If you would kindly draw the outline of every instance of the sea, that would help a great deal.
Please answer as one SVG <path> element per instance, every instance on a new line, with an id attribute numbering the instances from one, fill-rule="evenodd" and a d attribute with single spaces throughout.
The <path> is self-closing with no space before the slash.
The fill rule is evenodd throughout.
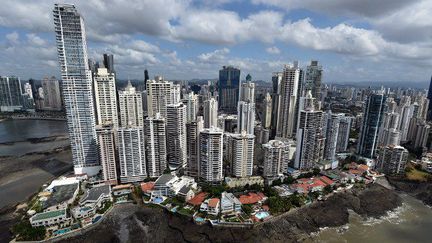
<path id="1" fill-rule="evenodd" d="M 67 139 L 60 141 L 45 142 L 40 144 L 27 142 L 26 140 L 30 138 L 38 138 L 56 136 L 67 136 L 67 125 L 65 121 L 47 120 L 6 120 L 1 122 L 0 123 L 0 156 L 20 156 L 32 152 L 45 151 L 59 147 L 60 147 L 70 144 Z"/>

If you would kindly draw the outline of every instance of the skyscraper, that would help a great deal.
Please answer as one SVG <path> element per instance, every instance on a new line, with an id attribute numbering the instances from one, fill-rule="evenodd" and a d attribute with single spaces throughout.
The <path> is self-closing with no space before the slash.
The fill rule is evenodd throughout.
<path id="1" fill-rule="evenodd" d="M 108 74 L 109 73 L 115 74 L 114 65 L 114 59 L 113 54 L 105 54 L 107 53 L 103 54 L 103 61 L 104 67 L 108 70 Z"/>
<path id="2" fill-rule="evenodd" d="M 192 92 L 187 94 L 186 93 L 184 100 L 183 98 L 183 102 L 186 106 L 187 119 L 187 123 L 194 121 L 195 121 L 197 116 L 199 107 L 198 106 L 198 95 L 197 95 Z"/>
<path id="3" fill-rule="evenodd" d="M 294 62 L 294 65 L 286 65 L 284 69 L 281 85 L 281 102 L 278 119 L 278 126 L 276 136 L 284 138 L 291 138 L 295 136 L 296 130 L 296 126 L 298 115 L 298 105 L 299 97 L 301 90 L 302 72 L 298 65 L 298 62 Z"/>
<path id="4" fill-rule="evenodd" d="M 186 174 L 193 177 L 198 177 L 199 155 L 199 143 L 198 145 L 199 133 L 203 130 L 204 126 L 203 116 L 198 116 L 197 119 L 186 124 L 187 140 L 187 148 L 188 154 L 187 152 L 188 158 L 187 163 Z"/>
<path id="5" fill-rule="evenodd" d="M 231 174 L 236 177 L 244 177 L 251 176 L 253 172 L 254 148 L 254 135 L 248 134 L 245 131 L 240 134 L 231 134 L 227 136 L 228 142 L 228 160 L 231 161 Z"/>
<path id="6" fill-rule="evenodd" d="M 46 110 L 60 111 L 62 109 L 60 89 L 60 85 L 58 80 L 54 77 L 50 77 L 52 78 L 44 78 L 42 81 L 42 86 L 44 95 L 43 104 L 43 109 Z"/>
<path id="7" fill-rule="evenodd" d="M 321 88 L 322 74 L 323 70 L 321 65 L 318 65 L 318 61 L 312 60 L 310 64 L 310 65 L 307 66 L 305 77 L 305 84 L 304 91 L 311 90 L 312 94 L 312 95 L 316 100 L 317 102 L 321 101 Z"/>
<path id="8" fill-rule="evenodd" d="M 248 134 L 254 134 L 255 118 L 255 103 L 252 103 L 243 101 L 239 101 L 238 108 L 237 125 L 237 129 L 238 133 L 246 132 Z"/>
<path id="9" fill-rule="evenodd" d="M 237 103 L 239 99 L 240 74 L 240 70 L 234 67 L 230 66 L 223 66 L 219 73 L 218 91 L 219 93 L 219 109 L 229 112 L 234 112 L 237 108 Z"/>
<path id="10" fill-rule="evenodd" d="M 204 102 L 204 128 L 206 128 L 217 127 L 218 111 L 218 103 L 213 97 Z"/>
<path id="11" fill-rule="evenodd" d="M 263 126 L 266 130 L 267 129 L 271 128 L 272 114 L 272 98 L 270 94 L 268 93 L 267 92 L 264 100 L 264 104 L 263 121 L 262 120 Z"/>
<path id="12" fill-rule="evenodd" d="M 267 180 L 271 181 L 279 177 L 283 176 L 284 173 L 287 173 L 288 165 L 293 155 L 294 151 L 291 151 L 290 148 L 294 143 L 291 141 L 286 143 L 282 141 L 278 140 L 272 140 L 263 145 L 264 153 L 264 170 L 263 175 Z"/>
<path id="13" fill-rule="evenodd" d="M 283 74 L 282 72 L 277 72 L 272 74 L 272 88 L 273 86 L 271 97 L 272 95 L 272 106 L 271 127 L 271 137 L 273 138 L 275 137 L 277 132 L 279 119 L 279 115 L 281 110 L 280 107 L 282 103 L 281 100 L 281 86 L 282 82 Z"/>
<path id="14" fill-rule="evenodd" d="M 377 169 L 382 172 L 389 175 L 400 174 L 405 173 L 405 169 L 408 158 L 408 150 L 401 146 L 397 145 L 390 145 L 381 148 L 378 158 L 377 165 Z"/>
<path id="15" fill-rule="evenodd" d="M 145 121 L 145 142 L 146 146 L 148 177 L 157 177 L 163 174 L 163 173 L 167 167 L 167 158 L 166 135 L 166 123 L 165 118 L 161 117 L 159 113 L 156 113 L 154 117 L 147 117 Z"/>
<path id="16" fill-rule="evenodd" d="M 178 103 L 176 104 L 171 104 L 167 105 L 167 118 L 166 133 L 167 137 L 168 157 L 168 161 L 169 165 L 177 168 L 186 166 L 187 159 L 186 128 L 186 106 L 182 103 Z"/>
<path id="17" fill-rule="evenodd" d="M 171 94 L 174 89 L 172 87 L 174 83 L 163 80 L 160 76 L 155 80 L 148 80 L 146 85 L 147 95 L 147 108 L 148 116 L 153 116 L 157 113 L 160 113 L 161 116 L 166 118 L 167 112 L 165 107 L 169 104 L 173 104 L 173 98 L 178 96 Z"/>
<path id="18" fill-rule="evenodd" d="M 432 76 L 431 79 L 429 86 L 428 93 L 427 97 L 429 101 L 429 103 L 432 101 Z M 429 104 L 428 109 L 428 113 L 427 118 L 428 121 L 432 121 L 432 105 Z"/>
<path id="19" fill-rule="evenodd" d="M 202 130 L 199 135 L 199 177 L 205 181 L 213 183 L 217 183 L 223 180 L 223 131 L 217 128 L 213 127 L 211 128 Z"/>
<path id="20" fill-rule="evenodd" d="M 145 90 L 147 86 L 147 81 L 149 80 L 149 76 L 148 71 L 146 68 L 144 71 L 144 86 Z"/>
<path id="21" fill-rule="evenodd" d="M 84 22 L 74 5 L 66 4 L 55 4 L 53 12 L 58 54 L 61 70 L 64 100 L 68 125 L 69 135 L 74 165 L 74 170 L 76 174 L 86 173 L 91 176 L 98 173 L 100 169 L 100 165 L 97 154 L 96 133 L 95 125 L 96 121 L 94 110 L 91 72 L 88 67 L 87 47 L 85 33 Z"/>
<path id="22" fill-rule="evenodd" d="M 143 115 L 142 100 L 141 93 L 136 91 L 135 87 L 133 87 L 129 80 L 128 84 L 123 91 L 119 91 L 119 101 L 120 123 L 121 127 L 135 127 L 137 126 L 142 127 L 144 122 L 143 119 Z"/>
<path id="23" fill-rule="evenodd" d="M 323 158 L 324 146 L 325 139 L 322 133 L 322 122 L 323 112 L 315 109 L 315 98 L 312 97 L 311 91 L 307 92 L 306 97 L 302 97 L 300 108 L 301 106 L 296 137 L 297 145 L 296 156 L 294 164 L 295 168 L 304 170 L 311 169 L 315 166 L 315 163 L 319 162 Z"/>
<path id="24" fill-rule="evenodd" d="M 343 116 L 340 120 L 340 122 L 338 132 L 337 142 L 336 147 L 336 151 L 337 153 L 346 152 L 348 148 L 349 139 L 351 128 L 352 121 L 352 117 L 347 116 Z"/>
<path id="25" fill-rule="evenodd" d="M 381 126 L 384 114 L 386 110 L 386 96 L 381 93 L 377 94 L 371 94 L 368 99 L 364 107 L 364 115 L 358 142 L 357 153 L 362 156 L 369 158 L 373 158 L 374 157 L 378 142 L 378 131 Z"/>
<path id="26" fill-rule="evenodd" d="M 21 110 L 23 107 L 23 101 L 21 83 L 19 78 L 14 76 L 10 77 L 1 77 L 0 75 L 0 111 L 8 111 Z"/>
<path id="27" fill-rule="evenodd" d="M 97 116 L 98 125 L 102 125 L 113 124 L 114 128 L 118 128 L 119 126 L 117 107 L 117 99 L 116 90 L 115 77 L 114 73 L 109 73 L 107 68 L 99 68 L 94 78 L 95 96 Z M 125 105 L 124 103 L 121 105 Z"/>
<path id="28" fill-rule="evenodd" d="M 340 114 L 334 113 L 330 112 L 325 113 L 325 131 L 323 131 L 323 132 L 325 136 L 325 143 L 324 158 L 330 160 L 335 160 L 336 156 L 335 158 L 337 148 L 338 136 L 340 124 L 342 117 L 344 117 L 344 114 Z"/>
<path id="29" fill-rule="evenodd" d="M 117 161 L 115 151 L 115 137 L 114 133 L 116 132 L 112 124 L 101 126 L 96 126 L 96 130 L 98 139 L 98 143 L 99 153 L 102 169 L 102 174 L 104 182 L 110 184 L 115 185 L 118 183 L 117 170 Z"/>
<path id="30" fill-rule="evenodd" d="M 119 143 L 118 147 L 119 153 L 120 179 L 121 183 L 125 183 L 143 181 L 147 177 L 146 166 L 145 146 L 144 139 L 144 133 L 142 127 L 133 127 L 123 128 L 123 127 L 118 129 L 118 139 Z"/>
<path id="31" fill-rule="evenodd" d="M 248 134 L 254 134 L 255 118 L 255 84 L 250 81 L 241 84 L 240 95 L 240 99 L 238 103 L 238 120 L 237 129 L 238 133 L 242 133 L 244 130 Z M 250 75 L 248 75 L 248 78 L 251 79 Z"/>

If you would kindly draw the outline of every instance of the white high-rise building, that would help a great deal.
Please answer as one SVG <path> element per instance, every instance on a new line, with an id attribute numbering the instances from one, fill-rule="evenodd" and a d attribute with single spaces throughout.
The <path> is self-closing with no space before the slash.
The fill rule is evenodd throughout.
<path id="1" fill-rule="evenodd" d="M 284 69 L 283 74 L 281 85 L 281 102 L 279 114 L 278 119 L 279 119 L 278 124 L 276 135 L 277 137 L 288 138 L 292 138 L 296 132 L 296 125 L 298 114 L 298 101 L 301 90 L 302 72 L 296 61 L 293 65 L 286 65 Z"/>
<path id="2" fill-rule="evenodd" d="M 199 157 L 199 143 L 198 145 L 199 133 L 203 130 L 204 126 L 203 116 L 198 116 L 197 119 L 186 124 L 187 138 L 187 146 L 188 156 L 186 174 L 193 177 L 198 177 Z"/>
<path id="3" fill-rule="evenodd" d="M 247 82 L 243 82 L 241 85 L 240 92 L 240 97 L 239 101 L 242 101 L 251 103 L 255 103 L 255 83 L 248 81 Z"/>
<path id="4" fill-rule="evenodd" d="M 166 125 L 165 118 L 161 117 L 160 113 L 156 113 L 154 117 L 147 117 L 145 121 L 145 138 L 147 159 L 147 163 L 148 173 L 149 177 L 157 177 L 163 174 L 164 171 L 167 167 L 167 158 L 166 135 Z"/>
<path id="5" fill-rule="evenodd" d="M 377 169 L 382 172 L 389 175 L 400 174 L 405 173 L 405 169 L 408 158 L 408 150 L 401 146 L 397 145 L 390 145 L 381 148 L 380 151 L 377 163 Z"/>
<path id="6" fill-rule="evenodd" d="M 120 175 L 120 179 L 121 183 L 125 183 L 143 181 L 147 177 L 145 149 L 144 136 L 143 127 L 136 127 L 122 128 L 124 127 L 118 129 L 118 139 L 119 143 L 118 145 L 119 157 Z"/>
<path id="7" fill-rule="evenodd" d="M 31 98 L 33 99 L 33 93 L 31 84 L 28 82 L 27 81 L 24 85 L 24 94 L 26 94 Z"/>
<path id="8" fill-rule="evenodd" d="M 142 101 L 141 93 L 136 91 L 136 90 L 129 81 L 128 84 L 123 91 L 119 91 L 119 101 L 120 123 L 120 127 L 143 127 L 143 122 L 144 124 Z"/>
<path id="9" fill-rule="evenodd" d="M 267 92 L 264 101 L 263 124 L 262 124 L 265 129 L 267 129 L 271 128 L 272 112 L 272 98 L 270 94 L 268 93 Z"/>
<path id="10" fill-rule="evenodd" d="M 218 102 L 213 97 L 204 102 L 204 128 L 206 128 L 217 127 L 218 115 Z"/>
<path id="11" fill-rule="evenodd" d="M 115 135 L 116 130 L 114 128 L 112 124 L 108 125 L 102 126 L 97 126 L 96 129 L 98 140 L 99 153 L 102 169 L 102 174 L 104 182 L 115 186 L 118 182 L 117 171 L 117 161 L 115 151 Z"/>
<path id="12" fill-rule="evenodd" d="M 194 121 L 195 121 L 197 116 L 199 107 L 198 106 L 198 95 L 197 95 L 192 92 L 187 94 L 183 100 L 183 102 L 186 106 L 187 119 L 187 123 Z"/>
<path id="13" fill-rule="evenodd" d="M 199 177 L 205 181 L 215 183 L 219 182 L 223 180 L 223 131 L 217 128 L 213 127 L 212 128 L 206 129 L 200 132 L 199 139 Z"/>
<path id="14" fill-rule="evenodd" d="M 305 97 L 301 97 L 302 101 L 299 103 L 305 104 L 302 110 L 300 110 L 297 133 L 297 139 L 296 137 L 297 145 L 296 158 L 294 164 L 294 168 L 305 170 L 314 168 L 315 163 L 319 162 L 323 158 L 324 146 L 324 140 L 322 133 L 322 123 L 323 111 L 315 110 L 314 106 L 315 102 L 315 98 L 313 98 L 310 90 Z"/>
<path id="15" fill-rule="evenodd" d="M 176 104 L 171 104 L 167 105 L 167 120 L 166 133 L 167 137 L 168 157 L 168 162 L 170 166 L 176 167 L 182 167 L 186 166 L 187 158 L 187 152 L 186 129 L 186 106 L 182 103 L 178 103 Z"/>
<path id="16" fill-rule="evenodd" d="M 399 124 L 400 136 L 400 140 L 403 141 L 407 141 L 407 137 L 408 133 L 409 123 L 411 119 L 414 115 L 414 107 L 415 106 L 411 105 L 411 101 L 410 97 L 406 97 L 406 99 L 405 103 L 401 104 L 400 111 L 399 110 L 400 116 Z"/>
<path id="17" fill-rule="evenodd" d="M 146 89 L 147 93 L 147 108 L 148 116 L 155 116 L 156 113 L 160 113 L 162 117 L 166 117 L 167 113 L 166 108 L 168 104 L 173 104 L 175 99 L 180 99 L 180 93 L 179 89 L 177 95 L 177 88 L 173 88 L 173 82 L 165 81 L 160 77 L 155 80 L 148 80 L 146 85 L 147 85 Z"/>
<path id="18" fill-rule="evenodd" d="M 248 134 L 254 134 L 255 120 L 255 103 L 246 102 L 242 101 L 239 101 L 238 104 L 237 129 L 238 133 L 245 132 Z"/>
<path id="19" fill-rule="evenodd" d="M 253 172 L 254 150 L 254 135 L 248 134 L 244 132 L 240 134 L 231 134 L 227 136 L 228 141 L 227 145 L 228 147 L 227 152 L 228 150 L 228 158 L 231 163 L 231 172 L 233 176 L 238 177 L 244 177 L 251 176 Z"/>
<path id="20" fill-rule="evenodd" d="M 99 125 L 103 125 L 112 124 L 115 128 L 119 127 L 117 107 L 117 101 L 116 90 L 115 77 L 114 73 L 108 73 L 108 70 L 105 68 L 99 68 L 94 78 L 95 95 L 97 116 Z"/>
<path id="21" fill-rule="evenodd" d="M 324 158 L 330 160 L 335 160 L 337 147 L 339 129 L 341 120 L 344 115 L 345 114 L 341 114 L 333 113 L 330 111 L 325 114 L 325 122 L 324 120 L 325 126 L 325 138 L 326 138 L 325 143 Z"/>
<path id="22" fill-rule="evenodd" d="M 88 64 L 86 37 L 83 19 L 76 9 L 74 5 L 66 4 L 55 4 L 53 12 L 54 21 L 58 54 L 61 70 L 63 96 L 64 100 L 73 160 L 75 174 L 79 174 L 86 173 L 91 176 L 97 174 L 100 170 L 96 140 L 96 120 L 94 112 L 92 79 Z"/>
<path id="23" fill-rule="evenodd" d="M 293 156 L 293 151 L 289 149 L 294 145 L 294 141 L 285 142 L 278 140 L 272 140 L 263 145 L 264 153 L 264 170 L 263 175 L 266 179 L 271 181 L 279 177 L 283 176 L 284 173 L 287 173 L 289 163 Z"/>
<path id="24" fill-rule="evenodd" d="M 168 104 L 176 104 L 180 102 L 181 102 L 181 86 L 178 84 L 173 84 L 171 85 L 170 96 L 171 96 L 170 100 Z"/>

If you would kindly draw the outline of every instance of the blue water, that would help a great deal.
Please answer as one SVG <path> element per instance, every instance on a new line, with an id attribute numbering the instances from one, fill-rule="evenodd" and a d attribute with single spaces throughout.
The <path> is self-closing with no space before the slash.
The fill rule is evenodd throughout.
<path id="1" fill-rule="evenodd" d="M 255 214 L 255 217 L 261 220 L 262 219 L 263 219 L 269 216 L 269 213 L 264 211 L 260 212 L 259 212 Z"/>
<path id="2" fill-rule="evenodd" d="M 195 220 L 195 221 L 200 222 L 204 222 L 202 221 L 206 220 L 200 217 L 196 217 Z"/>

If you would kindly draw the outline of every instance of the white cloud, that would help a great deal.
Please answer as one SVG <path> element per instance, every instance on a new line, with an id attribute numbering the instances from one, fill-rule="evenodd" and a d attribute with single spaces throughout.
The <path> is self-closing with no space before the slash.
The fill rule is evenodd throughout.
<path id="1" fill-rule="evenodd" d="M 282 52 L 275 46 L 270 47 L 266 48 L 266 52 L 270 54 L 279 54 Z"/>
<path id="2" fill-rule="evenodd" d="M 204 53 L 200 54 L 198 57 L 199 60 L 208 63 L 216 63 L 222 61 L 220 60 L 225 60 L 225 56 L 231 51 L 227 48 L 222 48 L 224 49 L 218 49 L 212 52 Z"/>
<path id="3" fill-rule="evenodd" d="M 19 41 L 19 35 L 16 31 L 11 33 L 10 33 L 5 36 L 8 41 L 13 44 L 17 44 Z"/>

